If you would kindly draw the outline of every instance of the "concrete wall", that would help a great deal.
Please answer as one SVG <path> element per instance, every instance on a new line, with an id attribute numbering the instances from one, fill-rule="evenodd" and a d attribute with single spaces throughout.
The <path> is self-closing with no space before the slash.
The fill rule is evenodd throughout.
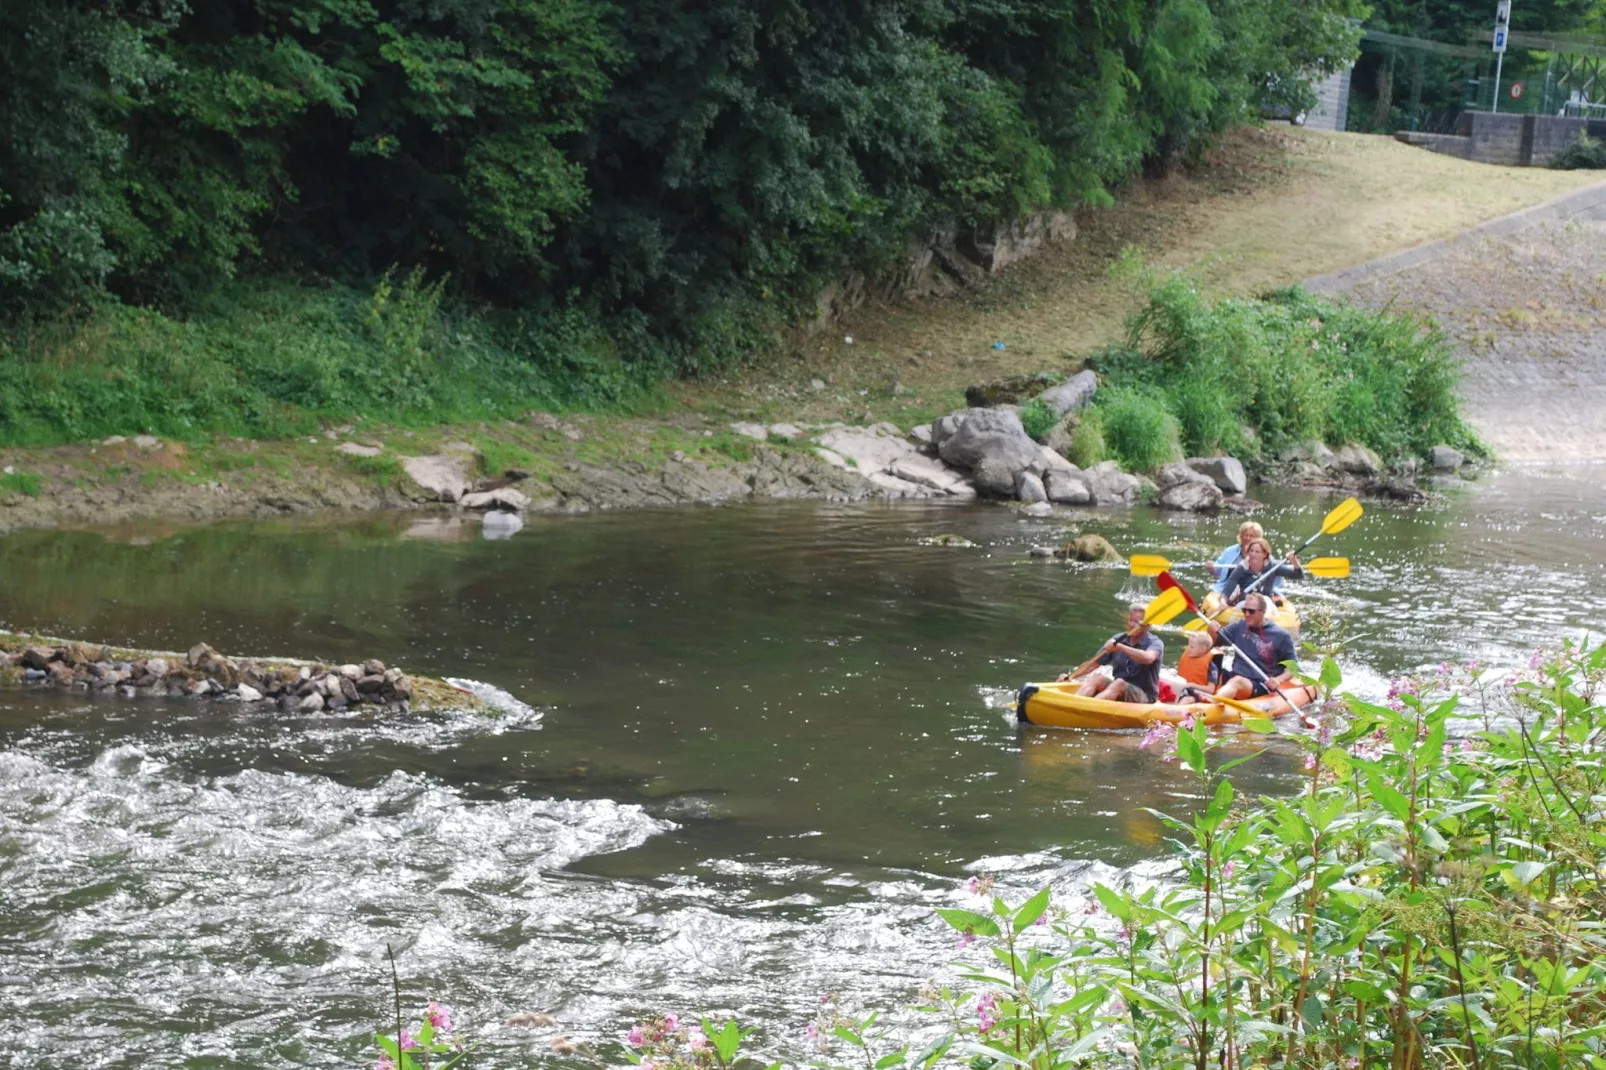
<path id="1" fill-rule="evenodd" d="M 1512 166 L 1548 166 L 1556 154 L 1586 131 L 1593 137 L 1606 139 L 1606 120 L 1526 114 L 1510 114 L 1473 111 L 1461 113 L 1455 135 L 1437 135 L 1403 131 L 1396 134 L 1397 139 L 1429 150 L 1478 162 Z"/>
<path id="2" fill-rule="evenodd" d="M 1347 127 L 1347 106 L 1351 80 L 1351 68 L 1346 68 L 1331 75 L 1313 87 L 1317 97 L 1317 104 L 1306 116 L 1304 125 L 1313 129 L 1343 132 Z"/>

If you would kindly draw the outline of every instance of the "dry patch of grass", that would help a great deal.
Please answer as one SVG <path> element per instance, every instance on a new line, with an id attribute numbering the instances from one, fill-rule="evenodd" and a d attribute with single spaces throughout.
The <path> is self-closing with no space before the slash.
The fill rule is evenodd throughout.
<path id="1" fill-rule="evenodd" d="M 1335 134 L 1278 126 L 1230 134 L 1197 171 L 1162 181 L 1143 181 L 1120 193 L 1115 208 L 1078 212 L 1078 236 L 1008 270 L 974 290 L 946 298 L 860 308 L 835 327 L 796 340 L 787 353 L 726 381 L 679 385 L 676 397 L 689 407 L 759 419 L 890 420 L 907 425 L 960 404 L 964 385 L 1004 374 L 1046 368 L 1072 369 L 1086 353 L 1119 338 L 1137 298 L 1107 270 L 1123 249 L 1135 246 L 1150 263 L 1194 271 L 1207 290 L 1217 295 L 1245 295 L 1271 290 L 1455 233 L 1599 180 L 1592 173 L 1486 166 L 1431 153 L 1381 136 Z M 812 378 L 827 383 L 825 390 L 810 391 Z"/>

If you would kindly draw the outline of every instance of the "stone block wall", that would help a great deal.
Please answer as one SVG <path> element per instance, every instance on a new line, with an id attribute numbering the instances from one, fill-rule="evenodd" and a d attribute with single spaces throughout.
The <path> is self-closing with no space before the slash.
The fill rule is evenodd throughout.
<path id="1" fill-rule="evenodd" d="M 1397 139 L 1432 151 L 1478 162 L 1511 166 L 1549 166 L 1555 155 L 1585 132 L 1596 138 L 1606 139 L 1606 120 L 1527 114 L 1504 114 L 1485 112 L 1465 112 L 1459 117 L 1455 135 L 1441 135 L 1402 131 L 1395 135 Z"/>

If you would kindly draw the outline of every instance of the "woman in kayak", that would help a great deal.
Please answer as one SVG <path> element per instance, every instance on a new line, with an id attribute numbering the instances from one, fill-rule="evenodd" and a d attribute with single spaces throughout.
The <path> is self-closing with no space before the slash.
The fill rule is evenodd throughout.
<path id="1" fill-rule="evenodd" d="M 1219 594 L 1226 595 L 1225 585 L 1233 569 L 1242 562 L 1244 551 L 1251 539 L 1264 538 L 1264 530 L 1258 522 L 1246 521 L 1239 526 L 1237 543 L 1224 549 L 1211 565 L 1215 583 L 1213 589 Z"/>
<path id="2" fill-rule="evenodd" d="M 1243 560 L 1228 576 L 1224 586 L 1225 600 L 1228 605 L 1239 604 L 1252 587 L 1278 600 L 1278 589 L 1283 579 L 1300 579 L 1304 574 L 1296 553 L 1290 553 L 1284 562 L 1271 564 L 1274 556 L 1269 542 L 1263 538 L 1253 538 L 1246 544 Z"/>

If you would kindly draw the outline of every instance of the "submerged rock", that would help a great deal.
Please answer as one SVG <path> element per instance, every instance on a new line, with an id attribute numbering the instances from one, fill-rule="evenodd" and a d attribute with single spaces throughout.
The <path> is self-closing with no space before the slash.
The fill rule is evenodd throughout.
<path id="1" fill-rule="evenodd" d="M 1110 562 L 1121 563 L 1125 559 L 1106 538 L 1095 534 L 1084 534 L 1062 544 L 1059 555 L 1070 560 L 1089 562 Z"/>

